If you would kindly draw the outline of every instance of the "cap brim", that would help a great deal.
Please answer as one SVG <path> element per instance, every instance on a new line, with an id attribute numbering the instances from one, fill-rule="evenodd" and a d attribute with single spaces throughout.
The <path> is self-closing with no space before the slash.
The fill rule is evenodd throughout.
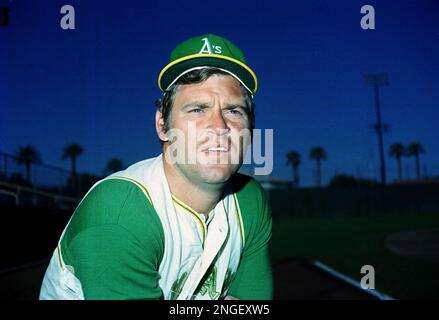
<path id="1" fill-rule="evenodd" d="M 226 56 L 210 54 L 198 54 L 190 56 L 172 62 L 165 67 L 160 74 L 158 80 L 159 87 L 163 92 L 180 77 L 184 74 L 199 67 L 216 67 L 228 72 L 240 81 L 247 89 L 253 93 L 257 92 L 257 79 L 255 74 L 248 66 L 237 60 Z"/>

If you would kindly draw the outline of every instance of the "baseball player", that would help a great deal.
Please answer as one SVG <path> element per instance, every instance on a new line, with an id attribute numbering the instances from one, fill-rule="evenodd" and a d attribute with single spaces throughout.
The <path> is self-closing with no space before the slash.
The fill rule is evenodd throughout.
<path id="1" fill-rule="evenodd" d="M 272 299 L 272 276 L 267 247 L 271 236 L 271 212 L 266 194 L 255 180 L 238 172 L 251 137 L 242 133 L 254 128 L 254 112 L 253 95 L 257 89 L 257 78 L 246 62 L 242 51 L 227 39 L 210 34 L 188 39 L 173 50 L 170 62 L 161 72 L 158 79 L 159 88 L 163 91 L 156 113 L 156 130 L 163 147 L 162 153 L 156 157 L 141 161 L 96 183 L 83 198 L 62 234 L 45 274 L 40 293 L 41 299 Z M 175 161 L 175 153 L 185 156 L 185 161 Z"/>

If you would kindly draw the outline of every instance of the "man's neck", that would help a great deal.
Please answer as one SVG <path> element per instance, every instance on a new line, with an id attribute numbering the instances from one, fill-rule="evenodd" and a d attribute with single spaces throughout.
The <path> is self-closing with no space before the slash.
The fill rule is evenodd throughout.
<path id="1" fill-rule="evenodd" d="M 187 205 L 200 214 L 204 214 L 207 218 L 209 213 L 221 199 L 225 185 L 219 185 L 215 186 L 211 185 L 207 186 L 201 186 L 189 180 L 176 168 L 171 164 L 166 163 L 166 161 L 163 156 L 163 166 L 165 174 L 171 193 Z"/>

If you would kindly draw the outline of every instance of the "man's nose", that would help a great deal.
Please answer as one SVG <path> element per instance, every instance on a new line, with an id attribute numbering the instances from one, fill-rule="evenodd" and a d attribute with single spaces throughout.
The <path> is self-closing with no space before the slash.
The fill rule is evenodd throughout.
<path id="1" fill-rule="evenodd" d="M 215 131 L 216 134 L 220 135 L 228 132 L 229 128 L 226 121 L 225 120 L 221 110 L 214 110 L 209 120 L 209 126 L 208 126 L 211 130 Z"/>

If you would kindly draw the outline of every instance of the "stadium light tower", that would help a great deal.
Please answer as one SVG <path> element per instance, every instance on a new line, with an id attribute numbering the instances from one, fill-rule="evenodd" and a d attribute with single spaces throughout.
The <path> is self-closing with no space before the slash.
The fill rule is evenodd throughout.
<path id="1" fill-rule="evenodd" d="M 374 89 L 377 122 L 375 126 L 378 137 L 378 142 L 380 158 L 380 164 L 381 182 L 384 186 L 386 183 L 386 179 L 385 160 L 384 156 L 383 135 L 383 131 L 386 131 L 386 129 L 383 125 L 381 119 L 380 101 L 379 94 L 379 86 L 388 86 L 389 84 L 388 77 L 388 73 L 381 73 L 379 74 L 369 74 L 364 76 L 364 81 L 367 86 L 372 86 Z"/>

